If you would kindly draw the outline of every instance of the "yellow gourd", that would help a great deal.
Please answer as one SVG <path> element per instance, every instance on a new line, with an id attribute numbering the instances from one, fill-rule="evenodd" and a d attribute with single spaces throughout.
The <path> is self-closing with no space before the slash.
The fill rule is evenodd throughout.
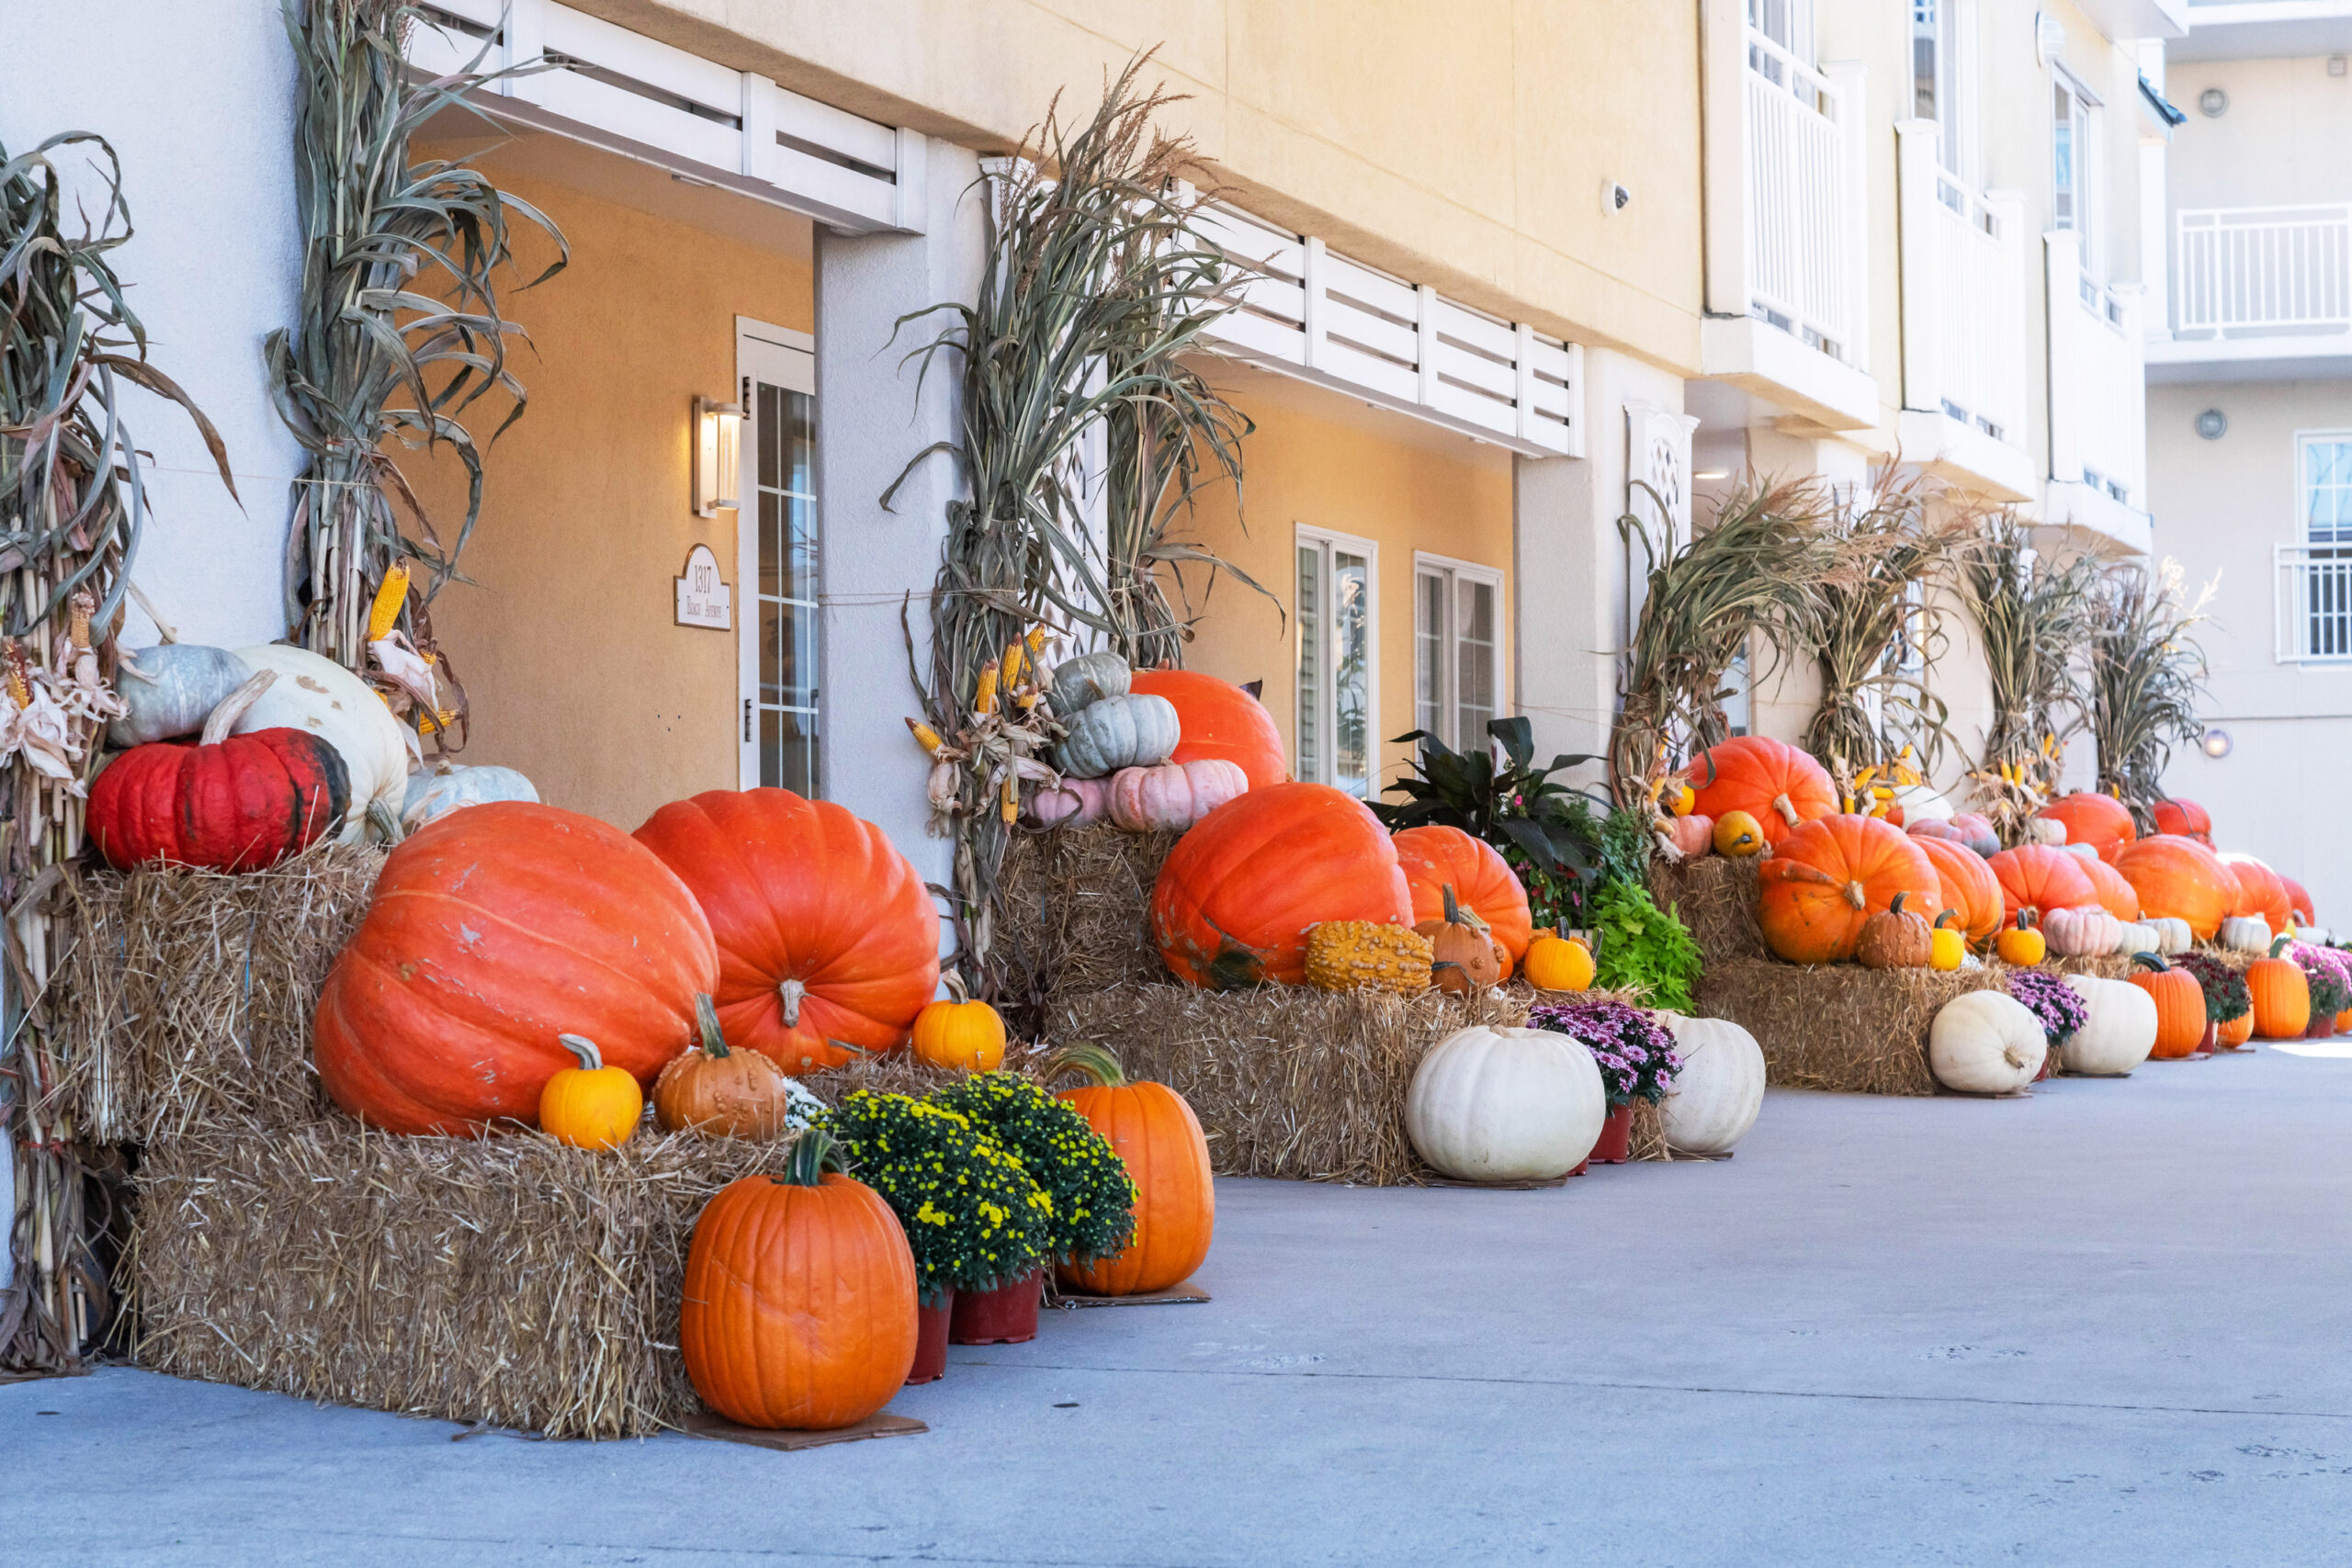
<path id="1" fill-rule="evenodd" d="M 1691 815 L 1694 809 L 1696 797 L 1695 791 L 1686 781 L 1668 784 L 1662 792 L 1660 805 L 1663 811 L 1670 817 L 1680 818 Z"/>
<path id="2" fill-rule="evenodd" d="M 941 976 L 951 998 L 927 1003 L 919 1013 L 912 1027 L 912 1051 L 918 1059 L 936 1066 L 987 1072 L 995 1070 L 1001 1065 L 1007 1035 L 1001 1016 L 987 1002 L 970 999 L 959 973 L 950 970 Z"/>
<path id="3" fill-rule="evenodd" d="M 407 598 L 410 575 L 404 564 L 395 564 L 388 570 L 371 604 L 366 639 L 371 642 L 380 640 L 392 631 Z"/>
<path id="4" fill-rule="evenodd" d="M 1409 996 L 1425 992 L 1430 985 L 1434 954 L 1431 940 L 1404 926 L 1363 921 L 1323 921 L 1310 929 L 1305 959 L 1305 977 L 1309 987 L 1329 991 L 1376 989 Z"/>
<path id="5" fill-rule="evenodd" d="M 1952 971 L 1960 968 L 1966 954 L 1966 942 L 1963 933 L 1954 925 L 1947 923 L 1957 919 L 1958 912 L 1948 908 L 1938 916 L 1931 936 L 1929 967 L 1939 971 Z"/>
<path id="6" fill-rule="evenodd" d="M 596 1044 L 581 1035 L 561 1033 L 559 1041 L 579 1059 L 581 1066 L 558 1070 L 542 1088 L 538 1117 L 541 1129 L 563 1143 L 581 1148 L 613 1149 L 627 1141 L 642 1117 L 644 1095 L 636 1078 L 624 1068 L 605 1066 Z"/>
<path id="7" fill-rule="evenodd" d="M 1750 813 L 1741 810 L 1732 810 L 1725 813 L 1715 821 L 1713 831 L 1713 847 L 1718 854 L 1732 858 L 1753 857 L 1762 849 L 1765 841 L 1762 828 Z"/>
<path id="8" fill-rule="evenodd" d="M 1596 966 L 1592 954 L 1583 942 L 1566 936 L 1564 927 L 1560 931 L 1538 933 L 1529 944 L 1522 961 L 1522 973 L 1532 986 L 1542 991 L 1581 991 L 1589 987 L 1595 976 Z"/>
<path id="9" fill-rule="evenodd" d="M 1996 952 L 2001 959 L 2014 965 L 2030 966 L 2041 964 L 2046 955 L 2047 946 L 2043 934 L 2033 927 L 2033 912 L 2020 908 L 2014 925 L 2002 931 L 1996 942 Z"/>

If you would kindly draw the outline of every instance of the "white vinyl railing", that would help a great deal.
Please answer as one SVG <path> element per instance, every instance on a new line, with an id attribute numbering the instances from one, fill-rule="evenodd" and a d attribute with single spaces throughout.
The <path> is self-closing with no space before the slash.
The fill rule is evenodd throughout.
<path id="1" fill-rule="evenodd" d="M 1224 351 L 1536 456 L 1582 456 L 1581 348 L 1465 306 L 1332 253 L 1319 238 L 1291 233 L 1234 209 L 1213 206 L 1197 223 L 1203 236 L 1249 270 L 1239 304 L 1204 333 Z"/>
<path id="2" fill-rule="evenodd" d="M 2009 446 L 2023 448 L 2028 389 L 2023 225 L 2018 198 L 1975 191 L 1939 165 L 1938 127 L 1916 119 L 1898 126 L 1898 170 L 1902 235 L 1905 407 L 1944 414 Z"/>
<path id="3" fill-rule="evenodd" d="M 2081 236 L 2061 230 L 2045 236 L 2049 357 L 2051 477 L 2083 483 L 2109 499 L 2144 513 L 2145 459 L 2144 365 L 2137 289 L 2108 287 L 2083 270 Z"/>
<path id="4" fill-rule="evenodd" d="M 2177 333 L 2256 333 L 2352 330 L 2352 205 L 2181 210 L 2177 216 L 2176 327 Z"/>
<path id="5" fill-rule="evenodd" d="M 1747 259 L 1752 313 L 1837 358 L 1851 362 L 1855 328 L 1852 224 L 1863 208 L 1846 140 L 1858 118 L 1840 85 L 1752 28 L 1747 31 L 1746 68 Z"/>
<path id="6" fill-rule="evenodd" d="M 2352 660 L 2352 546 L 2277 545 L 2276 660 L 2283 664 Z"/>

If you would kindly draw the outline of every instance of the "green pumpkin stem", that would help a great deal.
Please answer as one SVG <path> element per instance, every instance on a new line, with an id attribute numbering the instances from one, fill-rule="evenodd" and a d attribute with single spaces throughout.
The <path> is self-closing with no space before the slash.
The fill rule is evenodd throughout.
<path id="1" fill-rule="evenodd" d="M 2274 959 L 2280 958 L 2287 944 L 2295 939 L 2292 932 L 2279 934 L 2271 943 L 2268 950 L 2268 956 Z"/>
<path id="2" fill-rule="evenodd" d="M 1109 1049 L 1101 1045 L 1082 1043 L 1065 1046 L 1048 1056 L 1040 1068 L 1040 1081 L 1049 1085 L 1065 1074 L 1076 1074 L 1091 1079 L 1095 1084 L 1108 1088 L 1123 1087 L 1127 1081 L 1118 1060 Z"/>
<path id="3" fill-rule="evenodd" d="M 779 1185 L 811 1187 L 820 1185 L 823 1174 L 828 1170 L 847 1174 L 847 1166 L 838 1145 L 831 1134 L 821 1127 L 810 1127 L 798 1134 L 793 1141 L 784 1172 L 771 1177 Z"/>
<path id="4" fill-rule="evenodd" d="M 700 1038 L 700 1048 L 706 1056 L 715 1059 L 727 1058 L 730 1053 L 716 1013 L 712 997 L 698 993 L 695 999 L 696 1017 Z"/>
<path id="5" fill-rule="evenodd" d="M 2154 973 L 2166 973 L 2173 967 L 2160 955 L 2151 952 L 2142 952 L 2134 954 L 2132 961 L 2134 967 L 2143 967 Z"/>
<path id="6" fill-rule="evenodd" d="M 593 1041 L 578 1034 L 560 1033 L 559 1042 L 579 1060 L 582 1071 L 599 1071 L 604 1066 L 600 1050 Z"/>
<path id="7" fill-rule="evenodd" d="M 1958 909 L 1947 908 L 1939 914 L 1933 923 L 1934 928 L 1941 929 L 1947 920 L 1956 920 L 1959 912 Z"/>
<path id="8" fill-rule="evenodd" d="M 1891 898 L 1888 912 L 1889 916 L 1899 917 L 1904 913 L 1904 905 L 1908 894 L 1898 890 Z"/>

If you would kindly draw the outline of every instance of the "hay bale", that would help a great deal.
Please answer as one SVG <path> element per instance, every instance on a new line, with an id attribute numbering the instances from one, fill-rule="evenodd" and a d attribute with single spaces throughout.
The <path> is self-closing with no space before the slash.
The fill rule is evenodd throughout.
<path id="1" fill-rule="evenodd" d="M 1769 1082 L 1777 1087 L 1920 1097 L 1939 1092 L 1925 1055 L 1928 1025 L 1944 1002 L 1971 990 L 2004 987 L 2007 967 L 1995 964 L 1950 972 L 1917 969 L 1871 970 L 1849 964 L 1807 966 L 1770 959 L 1736 959 L 1708 966 L 1696 991 L 1697 1012 L 1736 1021 L 1755 1035 L 1766 1056 Z"/>
<path id="2" fill-rule="evenodd" d="M 367 908 L 385 856 L 380 849 L 322 844 L 266 871 L 234 875 L 188 868 L 71 873 L 65 891 L 67 947 L 47 999 L 71 1068 L 51 1093 L 48 1113 L 69 1111 L 94 1142 L 144 1144 L 199 1127 L 287 1127 L 311 1122 L 323 1111 L 310 1050 L 311 1016 L 325 974 Z"/>
<path id="3" fill-rule="evenodd" d="M 535 1133 L 484 1140 L 386 1137 L 339 1116 L 289 1132 L 198 1127 L 151 1148 L 136 1177 L 141 1213 L 127 1269 L 139 1323 L 138 1363 L 168 1373 L 357 1406 L 578 1438 L 633 1437 L 673 1427 L 699 1408 L 677 1350 L 677 1307 L 691 1227 L 708 1196 L 731 1179 L 780 1164 L 783 1146 L 685 1135 L 642 1135 L 615 1152 L 577 1151 Z"/>
<path id="4" fill-rule="evenodd" d="M 1148 931 L 1148 905 L 1160 866 L 1179 836 L 1173 833 L 1136 834 L 1102 823 L 1091 827 L 1017 835 L 1008 849 L 1000 878 L 1003 912 L 992 933 L 999 1002 L 1015 1015 L 1016 1027 L 1033 1033 L 1058 998 L 1128 984 L 1150 984 L 1168 980 L 1168 972 Z"/>
<path id="5" fill-rule="evenodd" d="M 1699 946 L 1704 965 L 1742 958 L 1763 958 L 1770 955 L 1757 919 L 1758 860 L 1708 854 L 1669 863 L 1661 856 L 1653 861 L 1651 878 L 1653 899 L 1662 908 L 1675 908 Z"/>

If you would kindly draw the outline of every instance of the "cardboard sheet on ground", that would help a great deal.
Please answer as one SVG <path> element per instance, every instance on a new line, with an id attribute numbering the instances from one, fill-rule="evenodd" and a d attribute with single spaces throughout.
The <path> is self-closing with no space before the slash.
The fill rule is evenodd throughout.
<path id="1" fill-rule="evenodd" d="M 1213 1299 L 1190 1279 L 1166 1291 L 1123 1296 L 1105 1296 L 1054 1292 L 1047 1296 L 1047 1304 L 1061 1310 L 1133 1305 L 1204 1303 Z"/>
<path id="2" fill-rule="evenodd" d="M 922 1420 L 882 1413 L 850 1427 L 822 1431 L 771 1430 L 742 1427 L 716 1415 L 706 1413 L 686 1416 L 680 1426 L 686 1435 L 694 1438 L 733 1442 L 788 1451 L 865 1439 L 926 1433 L 929 1428 Z"/>

